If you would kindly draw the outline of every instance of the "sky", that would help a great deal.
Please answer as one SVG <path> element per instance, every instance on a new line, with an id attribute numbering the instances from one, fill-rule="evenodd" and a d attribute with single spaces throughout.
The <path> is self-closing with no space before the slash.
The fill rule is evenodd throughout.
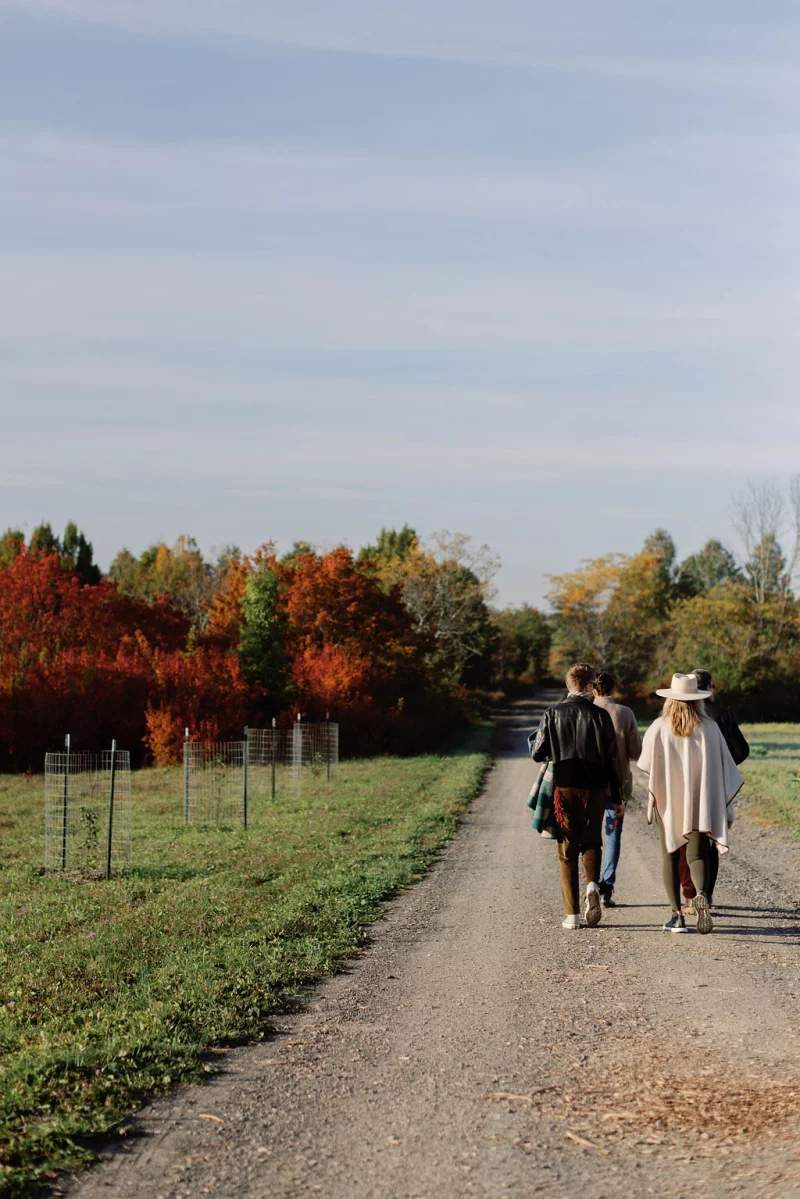
<path id="1" fill-rule="evenodd" d="M 0 526 L 78 521 L 105 567 L 117 551 L 192 534 L 207 551 L 235 542 L 247 551 L 268 540 L 360 547 L 385 526 L 465 532 L 501 555 L 498 603 L 543 602 L 548 576 L 608 552 L 634 552 L 657 525 L 670 529 L 683 557 L 715 535 L 735 546 L 729 496 L 749 478 L 784 477 L 800 468 L 799 344 L 800 10 L 794 1 L 586 0 L 567 5 L 531 0 L 29 0 L 0 0 Z"/>

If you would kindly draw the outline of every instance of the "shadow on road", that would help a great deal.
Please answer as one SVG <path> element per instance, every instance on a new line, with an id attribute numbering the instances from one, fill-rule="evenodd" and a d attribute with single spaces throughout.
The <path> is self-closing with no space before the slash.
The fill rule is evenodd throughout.
<path id="1" fill-rule="evenodd" d="M 540 692 L 536 698 L 527 698 L 509 701 L 495 708 L 493 714 L 497 726 L 496 747 L 497 756 L 502 757 L 528 756 L 527 736 L 538 727 L 542 715 L 547 708 L 564 697 L 564 688 L 554 689 Z"/>

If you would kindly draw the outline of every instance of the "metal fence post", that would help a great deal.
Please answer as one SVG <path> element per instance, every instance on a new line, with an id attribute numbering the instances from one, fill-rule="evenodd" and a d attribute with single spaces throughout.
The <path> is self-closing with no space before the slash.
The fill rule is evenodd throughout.
<path id="1" fill-rule="evenodd" d="M 301 713 L 298 712 L 296 722 L 292 728 L 291 754 L 292 774 L 293 779 L 298 785 L 302 780 L 303 754 L 303 733 L 301 721 Z"/>
<path id="2" fill-rule="evenodd" d="M 110 782 L 108 828 L 106 866 L 106 879 L 110 879 L 111 875 L 112 855 L 112 843 L 115 791 L 116 771 L 117 743 L 115 739 L 112 741 L 110 767 Z"/>
<path id="3" fill-rule="evenodd" d="M 247 831 L 249 823 L 249 817 L 248 776 L 249 754 L 249 727 L 245 726 L 244 731 L 243 754 L 243 827 Z"/>
<path id="4" fill-rule="evenodd" d="M 71 738 L 69 733 L 65 738 L 65 760 L 63 786 L 63 809 L 62 814 L 63 818 L 61 860 L 61 867 L 62 871 L 66 870 L 67 854 L 68 799 L 69 783 L 70 748 Z"/>
<path id="5" fill-rule="evenodd" d="M 276 718 L 272 717 L 272 744 L 271 767 L 271 797 L 274 801 L 276 794 L 276 768 L 277 746 L 277 741 Z"/>
<path id="6" fill-rule="evenodd" d="M 189 819 L 189 728 L 185 728 L 184 755 L 184 823 L 188 825 Z"/>

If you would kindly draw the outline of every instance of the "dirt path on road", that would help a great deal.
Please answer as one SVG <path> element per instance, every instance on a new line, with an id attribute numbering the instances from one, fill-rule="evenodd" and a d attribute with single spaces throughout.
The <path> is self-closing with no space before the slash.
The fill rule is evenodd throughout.
<path id="1" fill-rule="evenodd" d="M 597 930 L 562 931 L 555 847 L 533 834 L 524 800 L 533 775 L 524 736 L 539 718 L 536 703 L 514 705 L 503 717 L 503 743 L 484 790 L 437 867 L 419 885 L 390 904 L 368 950 L 344 973 L 314 989 L 279 1035 L 260 1045 L 218 1053 L 220 1073 L 204 1086 L 190 1086 L 144 1110 L 140 1122 L 144 1135 L 110 1146 L 100 1165 L 69 1188 L 79 1198 L 176 1199 L 187 1196 L 354 1199 L 449 1199 L 458 1196 L 634 1197 L 800 1196 L 800 930 L 796 903 L 800 858 L 785 844 L 776 850 L 776 882 L 765 859 L 776 841 L 744 832 L 745 854 L 723 859 L 717 898 L 723 909 L 712 936 L 670 936 L 659 931 L 666 914 L 655 831 L 647 828 L 641 808 L 626 817 L 616 907 Z"/>

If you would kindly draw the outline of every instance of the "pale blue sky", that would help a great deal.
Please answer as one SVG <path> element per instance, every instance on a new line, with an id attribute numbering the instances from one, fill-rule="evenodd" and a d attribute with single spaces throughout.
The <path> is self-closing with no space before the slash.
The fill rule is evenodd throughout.
<path id="1" fill-rule="evenodd" d="M 666 525 L 687 554 L 713 534 L 730 539 L 728 496 L 745 478 L 798 471 L 798 165 L 800 9 L 791 2 L 589 2 L 557 5 L 526 0 L 291 0 L 0 0 L 0 383 L 4 429 L 0 524 L 79 521 L 105 565 L 116 550 L 191 533 L 207 548 L 234 540 L 248 550 L 267 538 L 360 545 L 386 524 L 466 531 L 500 552 L 502 601 L 541 600 L 544 572 L 569 569 L 583 557 L 635 549 L 655 525 Z"/>

